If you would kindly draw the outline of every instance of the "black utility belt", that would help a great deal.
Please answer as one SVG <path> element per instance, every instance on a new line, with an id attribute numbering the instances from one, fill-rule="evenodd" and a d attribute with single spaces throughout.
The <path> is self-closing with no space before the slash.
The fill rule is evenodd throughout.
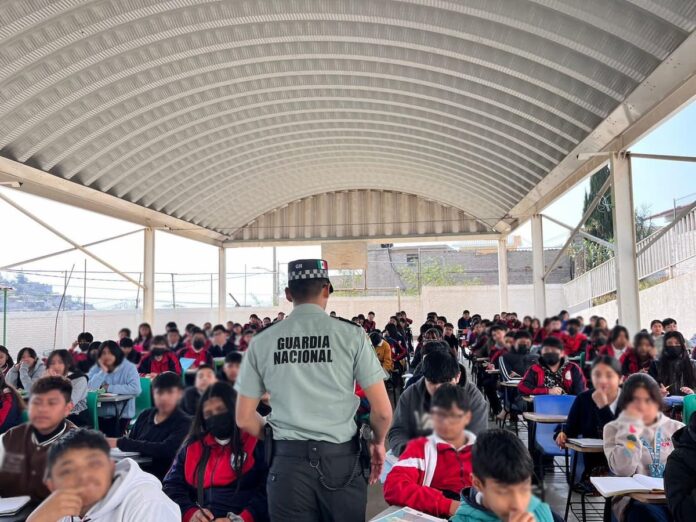
<path id="1" fill-rule="evenodd" d="M 273 455 L 276 456 L 306 458 L 310 460 L 315 460 L 323 457 L 356 455 L 359 451 L 359 439 L 356 437 L 350 441 L 343 443 L 334 443 L 323 441 L 273 440 Z"/>

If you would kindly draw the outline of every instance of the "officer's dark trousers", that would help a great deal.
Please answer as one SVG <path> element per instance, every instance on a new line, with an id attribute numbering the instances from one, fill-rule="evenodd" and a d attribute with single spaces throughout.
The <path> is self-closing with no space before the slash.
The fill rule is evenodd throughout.
<path id="1" fill-rule="evenodd" d="M 365 514 L 367 498 L 367 480 L 360 469 L 349 486 L 337 491 L 331 491 L 325 488 L 320 481 L 319 474 L 313 465 L 317 466 L 324 475 L 324 482 L 331 487 L 340 487 L 344 485 L 353 472 L 356 458 L 357 445 L 350 443 L 339 445 L 325 443 L 276 441 L 273 460 L 268 477 L 267 488 L 270 517 L 272 522 L 355 522 L 365 520 Z"/>

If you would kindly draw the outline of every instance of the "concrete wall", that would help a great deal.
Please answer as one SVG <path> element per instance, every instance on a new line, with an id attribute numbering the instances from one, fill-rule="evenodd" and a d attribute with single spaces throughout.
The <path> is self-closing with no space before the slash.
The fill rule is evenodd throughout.
<path id="1" fill-rule="evenodd" d="M 645 328 L 649 328 L 650 321 L 654 319 L 674 318 L 677 322 L 679 330 L 689 339 L 696 333 L 696 314 L 694 310 L 694 300 L 696 289 L 696 271 L 687 274 L 683 274 L 640 292 L 641 326 Z M 616 300 L 593 307 L 582 310 L 576 313 L 586 318 L 592 315 L 604 316 L 612 326 L 618 318 L 618 312 Z"/>
<path id="2" fill-rule="evenodd" d="M 48 353 L 52 348 L 67 348 L 83 328 L 82 311 L 60 313 L 56 324 L 56 314 L 51 312 L 12 312 L 8 314 L 7 346 L 14 355 L 22 346 L 32 346 L 41 353 Z M 424 287 L 421 296 L 401 296 L 400 307 L 418 322 L 431 310 L 447 316 L 452 322 L 458 318 L 464 308 L 491 318 L 498 311 L 498 285 L 446 287 Z M 394 296 L 346 297 L 331 297 L 328 309 L 336 311 L 338 315 L 349 318 L 361 313 L 374 311 L 379 325 L 385 324 L 390 316 L 399 309 L 398 297 Z M 121 327 L 130 327 L 135 337 L 138 324 L 143 320 L 141 310 L 124 310 L 120 311 L 87 311 L 85 329 L 93 333 L 97 340 L 114 339 Z M 216 309 L 181 308 L 177 309 L 160 309 L 156 310 L 155 332 L 162 332 L 167 321 L 176 321 L 181 329 L 190 322 L 200 325 L 206 321 L 216 322 L 217 313 Z M 274 318 L 280 310 L 290 313 L 292 304 L 284 300 L 278 307 L 261 307 L 229 308 L 226 315 L 230 320 L 245 323 L 251 313 Z M 510 285 L 510 310 L 522 315 L 532 315 L 533 301 L 531 285 Z M 549 312 L 560 311 L 564 306 L 562 285 L 547 285 L 547 305 Z"/>

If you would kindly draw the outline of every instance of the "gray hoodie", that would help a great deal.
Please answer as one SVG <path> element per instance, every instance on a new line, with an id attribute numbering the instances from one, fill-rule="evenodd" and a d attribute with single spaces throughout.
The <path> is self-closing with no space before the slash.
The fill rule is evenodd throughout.
<path id="1" fill-rule="evenodd" d="M 89 510 L 83 518 L 77 517 L 64 517 L 57 522 L 77 522 L 88 519 L 92 522 L 143 522 L 147 521 L 166 522 L 181 522 L 181 513 L 179 507 L 163 493 L 161 484 L 157 478 L 152 475 L 141 470 L 137 463 L 127 457 L 116 464 L 113 483 L 106 496 Z"/>
<path id="2" fill-rule="evenodd" d="M 432 431 L 429 416 L 430 397 L 425 385 L 425 379 L 421 378 L 418 382 L 408 387 L 399 398 L 394 414 L 392 424 L 388 434 L 388 441 L 389 449 L 397 456 L 401 455 L 409 441 L 415 438 L 429 435 Z M 488 428 L 488 405 L 480 391 L 468 379 L 463 387 L 468 397 L 472 413 L 472 419 L 467 429 L 477 435 Z"/>
<path id="3" fill-rule="evenodd" d="M 41 360 L 37 360 L 32 369 L 27 368 L 24 364 L 20 364 L 18 370 L 16 366 L 10 369 L 6 377 L 6 382 L 14 387 L 18 387 L 21 382 L 21 388 L 29 392 L 33 384 L 45 374 L 46 369 L 44 364 Z"/>

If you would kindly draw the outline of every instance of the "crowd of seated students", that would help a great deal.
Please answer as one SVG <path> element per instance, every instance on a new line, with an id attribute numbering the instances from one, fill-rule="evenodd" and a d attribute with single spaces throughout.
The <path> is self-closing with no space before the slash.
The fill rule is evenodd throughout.
<path id="1" fill-rule="evenodd" d="M 623 496 L 614 500 L 612 508 L 618 521 L 688 520 L 696 506 L 696 419 L 687 426 L 663 413 L 663 397 L 693 394 L 696 389 L 696 366 L 691 348 L 671 319 L 651 323 L 650 332 L 637 332 L 631 345 L 628 330 L 618 325 L 609 331 L 605 320 L 594 316 L 588 323 L 563 313 L 540 323 L 539 319 L 501 313 L 491 321 L 465 310 L 455 329 L 445 316 L 429 313 L 416 340 L 411 335 L 412 320 L 399 311 L 380 331 L 373 312 L 354 318 L 362 325 L 386 374 L 412 374 L 397 401 L 387 444 L 394 459 L 384 483 L 384 500 L 458 522 L 467 520 L 524 522 L 560 520 L 550 507 L 532 495 L 532 459 L 524 444 L 510 431 L 489 429 L 489 409 L 494 414 L 516 403 L 524 395 L 575 395 L 566 423 L 556 429 L 556 443 L 563 448 L 571 437 L 603 438 L 605 452 L 585 457 L 585 471 L 578 486 L 591 492 L 590 477 L 609 473 L 626 477 L 638 473 L 665 478 L 667 505 L 644 504 Z M 183 338 L 173 322 L 158 336 L 147 323 L 139 326 L 135 340 L 127 327 L 118 332 L 118 341 L 98 341 L 84 331 L 68 350 L 53 350 L 44 361 L 29 347 L 19 352 L 16 365 L 7 349 L 0 347 L 0 486 L 3 496 L 27 494 L 37 506 L 29 521 L 55 520 L 54 515 L 110 520 L 179 520 L 198 522 L 225 519 L 230 512 L 244 522 L 267 520 L 266 470 L 262 444 L 239 430 L 234 422 L 235 393 L 233 387 L 251 336 L 275 320 L 251 315 L 248 323 L 186 325 Z M 102 402 L 97 411 L 101 433 L 79 427 L 91 425 L 87 407 L 88 389 L 135 397 L 141 393 L 141 378 L 151 379 L 153 406 L 136 415 L 134 397 L 122 403 Z M 142 468 L 129 458 L 113 463 L 109 459 L 109 448 L 137 452 L 151 461 Z M 476 380 L 470 378 L 463 364 L 464 358 L 488 357 Z M 503 404 L 499 380 L 519 382 L 508 404 Z M 131 487 L 149 499 L 137 507 L 123 501 Z M 182 372 L 181 359 L 193 359 L 189 372 Z M 80 489 L 91 476 L 95 487 Z M 94 470 L 84 471 L 84 462 L 92 462 Z M 16 388 L 26 390 L 26 403 Z M 29 421 L 21 422 L 24 409 Z"/>

